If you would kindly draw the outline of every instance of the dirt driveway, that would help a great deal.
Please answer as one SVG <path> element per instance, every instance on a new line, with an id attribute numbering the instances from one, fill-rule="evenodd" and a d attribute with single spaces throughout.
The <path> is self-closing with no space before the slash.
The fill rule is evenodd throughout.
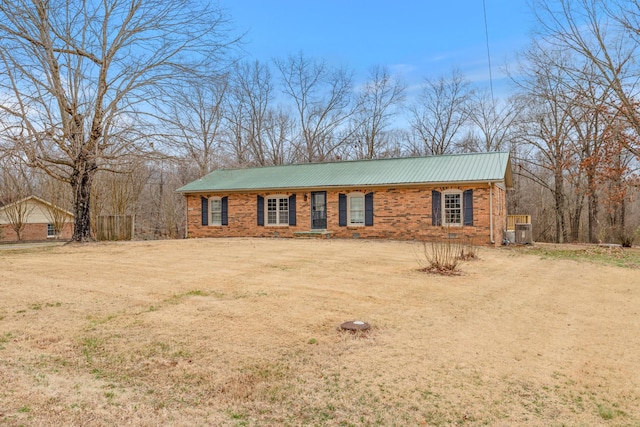
<path id="1" fill-rule="evenodd" d="M 416 243 L 360 240 L 197 239 L 174 241 L 110 243 L 0 252 L 0 424 L 44 426 L 75 425 L 329 426 L 486 425 L 640 425 L 640 270 L 522 254 L 512 248 L 479 250 L 479 260 L 464 263 L 461 277 L 440 277 L 418 272 L 423 248 Z M 336 329 L 342 322 L 357 319 L 371 323 L 371 332 L 353 335 Z"/>

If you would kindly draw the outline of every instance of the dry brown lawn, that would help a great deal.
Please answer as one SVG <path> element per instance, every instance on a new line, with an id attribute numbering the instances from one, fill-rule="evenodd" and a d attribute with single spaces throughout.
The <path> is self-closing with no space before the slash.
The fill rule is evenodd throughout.
<path id="1" fill-rule="evenodd" d="M 11 426 L 324 426 L 414 426 L 432 425 L 551 426 L 640 425 L 640 270 L 531 255 L 512 249 L 480 249 L 479 259 L 462 264 L 463 276 L 440 277 L 419 272 L 422 247 L 411 242 L 262 239 L 204 239 L 173 241 L 112 243 L 0 252 L 0 424 Z M 370 332 L 356 335 L 336 329 L 343 321 L 362 319 L 373 325 Z"/>

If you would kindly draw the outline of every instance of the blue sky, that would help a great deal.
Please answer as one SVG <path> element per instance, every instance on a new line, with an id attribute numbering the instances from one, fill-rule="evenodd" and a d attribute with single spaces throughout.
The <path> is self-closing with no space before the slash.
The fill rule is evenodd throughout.
<path id="1" fill-rule="evenodd" d="M 435 78 L 449 73 L 456 66 L 478 87 L 489 87 L 489 71 L 482 0 L 395 0 L 256 0 L 220 0 L 220 6 L 228 10 L 236 31 L 246 31 L 245 50 L 248 58 L 266 61 L 302 51 L 306 56 L 325 60 L 332 64 L 348 66 L 355 71 L 357 79 L 364 79 L 372 65 L 387 65 L 391 71 L 398 71 L 409 85 L 419 84 L 424 77 Z M 505 64 L 514 60 L 515 53 L 527 45 L 532 22 L 526 0 L 485 0 L 494 88 L 498 97 L 510 92 L 502 71 Z"/>

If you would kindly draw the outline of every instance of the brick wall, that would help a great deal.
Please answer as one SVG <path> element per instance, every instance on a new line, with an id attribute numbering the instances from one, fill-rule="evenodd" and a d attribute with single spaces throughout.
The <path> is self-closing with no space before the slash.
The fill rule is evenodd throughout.
<path id="1" fill-rule="evenodd" d="M 26 224 L 24 229 L 21 234 L 22 236 L 22 241 L 40 241 L 53 240 L 53 238 L 47 238 L 47 224 L 38 223 L 40 224 Z M 17 241 L 17 236 L 13 229 L 7 224 L 0 224 L 0 242 L 10 242 Z M 58 240 L 70 240 L 73 233 L 73 224 L 67 222 Z"/>
<path id="2" fill-rule="evenodd" d="M 486 245 L 491 243 L 490 228 L 490 193 L 493 194 L 494 231 L 493 242 L 498 245 L 502 242 L 502 232 L 506 224 L 506 192 L 495 185 L 490 192 L 489 185 L 474 187 L 457 186 L 445 187 L 400 188 L 379 188 L 375 189 L 359 188 L 336 190 L 327 190 L 327 230 L 331 232 L 331 237 L 342 238 L 380 238 L 402 240 L 434 240 L 448 238 L 463 239 L 474 244 Z M 301 190 L 293 192 L 260 192 L 236 194 L 208 193 L 187 196 L 187 223 L 188 237 L 294 237 L 294 232 L 302 232 L 311 230 L 311 199 L 309 191 Z M 434 189 L 440 191 L 455 189 L 463 191 L 469 189 L 473 189 L 474 226 L 451 227 L 432 226 L 432 193 Z M 257 196 L 282 195 L 287 196 L 296 193 L 296 226 L 257 226 Z M 365 193 L 374 192 L 374 226 L 339 227 L 339 193 L 346 194 L 355 191 Z M 201 197 L 228 196 L 228 226 L 201 226 Z"/>

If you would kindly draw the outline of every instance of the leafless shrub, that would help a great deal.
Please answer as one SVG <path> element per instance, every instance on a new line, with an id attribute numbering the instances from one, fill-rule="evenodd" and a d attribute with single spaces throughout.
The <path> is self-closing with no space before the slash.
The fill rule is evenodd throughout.
<path id="1" fill-rule="evenodd" d="M 640 226 L 633 231 L 627 231 L 623 230 L 618 233 L 618 239 L 622 247 L 628 248 L 633 247 L 634 242 L 640 237 Z"/>
<path id="2" fill-rule="evenodd" d="M 422 259 L 418 259 L 421 266 L 420 270 L 426 272 L 444 275 L 456 275 L 460 274 L 459 266 L 464 262 L 478 258 L 478 249 L 468 241 L 464 242 L 458 239 L 450 238 L 443 238 L 430 241 L 422 241 Z"/>
<path id="3" fill-rule="evenodd" d="M 423 255 L 426 262 L 422 267 L 421 271 L 445 275 L 454 275 L 459 274 L 459 267 L 462 261 L 460 255 L 462 252 L 462 248 L 458 241 L 450 239 L 439 241 L 423 242 Z"/>
<path id="4" fill-rule="evenodd" d="M 473 245 L 469 242 L 466 243 L 461 246 L 461 251 L 459 256 L 460 260 L 466 261 L 469 260 L 473 260 L 478 259 L 478 247 Z"/>

